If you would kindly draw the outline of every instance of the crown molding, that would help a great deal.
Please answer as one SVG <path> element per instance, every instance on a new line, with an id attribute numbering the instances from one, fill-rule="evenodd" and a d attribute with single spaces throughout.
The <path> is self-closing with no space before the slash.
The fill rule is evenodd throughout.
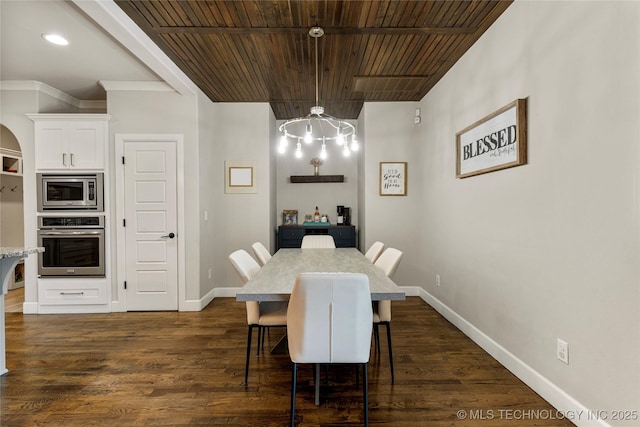
<path id="1" fill-rule="evenodd" d="M 168 84 L 162 81 L 109 81 L 101 80 L 98 82 L 107 92 L 112 91 L 170 91 L 172 92 L 176 90 Z"/>
<path id="2" fill-rule="evenodd" d="M 13 81 L 0 81 L 0 90 L 29 91 L 34 91 L 43 93 L 78 108 L 81 108 L 81 101 L 74 97 L 46 84 L 38 81 L 19 81 L 15 80 Z"/>

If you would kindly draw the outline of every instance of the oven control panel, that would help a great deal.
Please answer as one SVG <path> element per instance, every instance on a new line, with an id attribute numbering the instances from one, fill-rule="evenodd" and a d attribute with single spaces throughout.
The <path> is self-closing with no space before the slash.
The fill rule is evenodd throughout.
<path id="1" fill-rule="evenodd" d="M 43 229 L 86 228 L 104 228 L 104 216 L 64 216 L 46 217 L 42 216 L 38 218 L 39 224 L 39 228 Z"/>

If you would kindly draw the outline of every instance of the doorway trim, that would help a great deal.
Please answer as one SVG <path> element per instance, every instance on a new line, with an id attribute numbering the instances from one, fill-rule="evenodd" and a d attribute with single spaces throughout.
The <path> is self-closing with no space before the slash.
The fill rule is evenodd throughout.
<path id="1" fill-rule="evenodd" d="M 124 166 L 122 160 L 124 153 L 125 142 L 174 142 L 176 146 L 176 155 L 177 227 L 177 233 L 180 237 L 177 242 L 178 294 L 178 311 L 187 311 L 186 292 L 185 223 L 184 176 L 184 136 L 180 134 L 123 134 L 115 133 L 115 165 L 114 169 L 115 183 L 115 224 L 112 224 L 115 231 L 116 253 L 112 258 L 116 260 L 116 279 L 112 289 L 111 312 L 126 312 L 127 308 L 124 284 L 126 268 L 125 249 L 126 240 L 125 235 L 125 228 L 123 224 L 125 208 L 124 185 Z"/>

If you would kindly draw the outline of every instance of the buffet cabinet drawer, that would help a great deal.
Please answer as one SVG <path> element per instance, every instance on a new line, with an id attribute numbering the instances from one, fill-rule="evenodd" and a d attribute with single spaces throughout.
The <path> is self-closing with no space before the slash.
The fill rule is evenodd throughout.
<path id="1" fill-rule="evenodd" d="M 305 234 L 305 229 L 301 227 L 281 226 L 279 229 L 278 238 L 279 248 L 299 248 L 302 240 Z"/>
<path id="2" fill-rule="evenodd" d="M 329 234 L 333 237 L 337 248 L 346 247 L 356 247 L 355 238 L 355 229 L 351 227 L 347 227 L 341 228 L 333 228 L 329 230 Z"/>
<path id="3" fill-rule="evenodd" d="M 107 304 L 108 302 L 105 280 L 74 278 L 75 283 L 68 279 L 38 279 L 39 295 L 39 303 L 42 305 L 92 305 Z"/>

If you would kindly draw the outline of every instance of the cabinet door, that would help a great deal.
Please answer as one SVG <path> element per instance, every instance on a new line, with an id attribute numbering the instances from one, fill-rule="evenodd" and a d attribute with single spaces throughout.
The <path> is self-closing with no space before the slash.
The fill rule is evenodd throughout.
<path id="1" fill-rule="evenodd" d="M 92 122 L 73 122 L 69 123 L 69 144 L 68 148 L 69 154 L 69 160 L 68 164 L 70 168 L 85 169 L 104 169 L 105 124 L 100 122 Z"/>
<path id="2" fill-rule="evenodd" d="M 279 248 L 300 248 L 302 240 L 305 234 L 305 230 L 301 227 L 287 226 L 280 226 L 279 231 L 278 238 Z"/>
<path id="3" fill-rule="evenodd" d="M 65 124 L 57 122 L 37 122 L 35 125 L 35 157 L 36 169 L 67 169 L 70 160 L 68 152 L 68 129 Z"/>
<path id="4" fill-rule="evenodd" d="M 70 170 L 74 169 L 91 170 L 103 170 L 105 165 L 105 152 L 107 133 L 107 127 L 106 122 L 86 120 L 62 120 L 43 121 L 35 122 L 35 142 L 36 170 Z"/>
<path id="5" fill-rule="evenodd" d="M 333 237 L 337 248 L 351 247 L 355 247 L 355 231 L 353 227 L 346 227 L 342 228 L 333 228 L 329 230 L 329 234 Z"/>

